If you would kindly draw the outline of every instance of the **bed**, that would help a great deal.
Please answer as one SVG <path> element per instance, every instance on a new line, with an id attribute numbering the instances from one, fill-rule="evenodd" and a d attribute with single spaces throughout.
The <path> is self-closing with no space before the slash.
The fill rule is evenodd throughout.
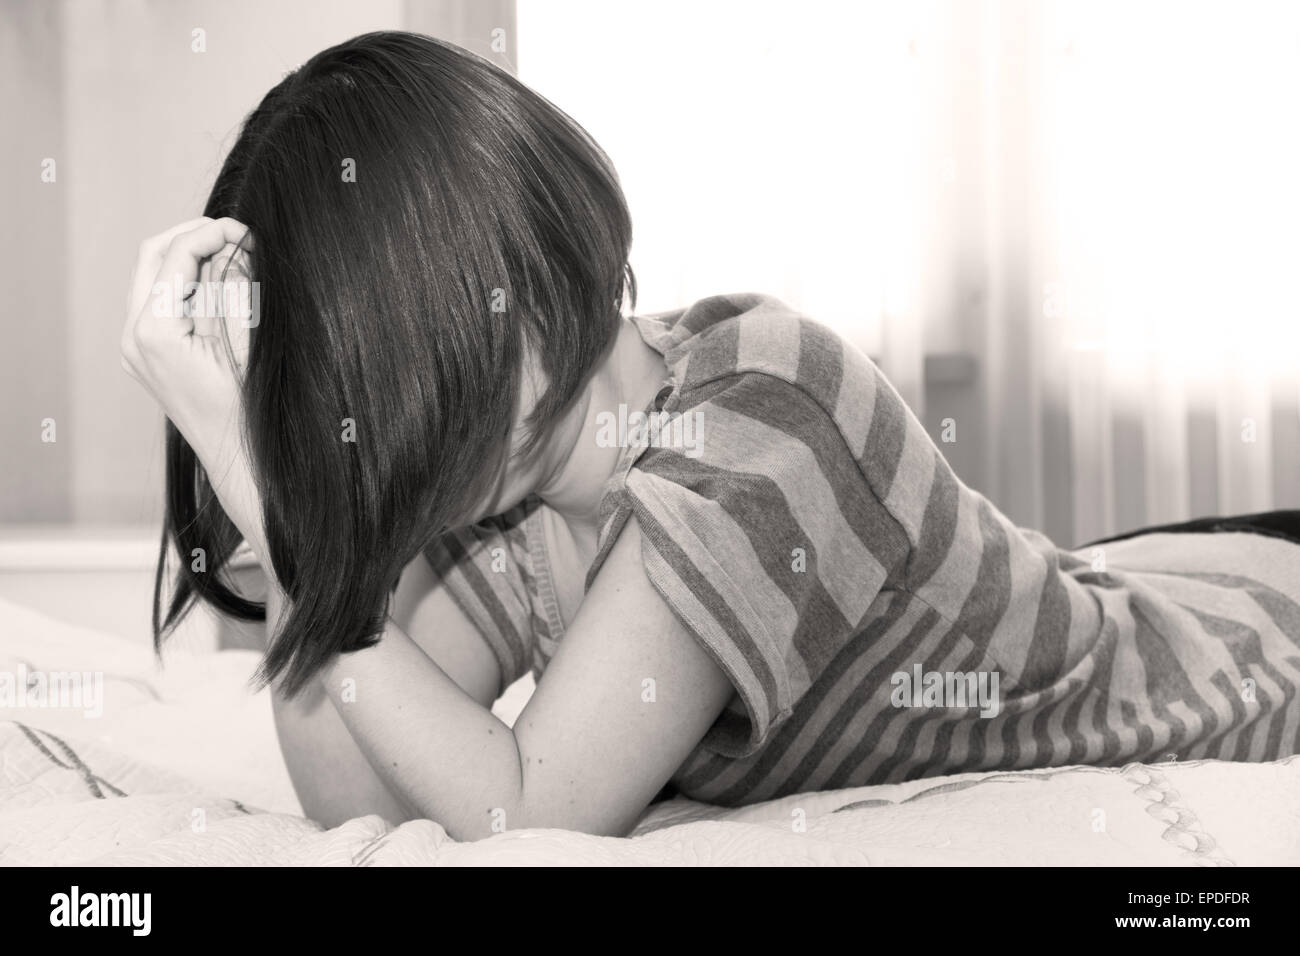
<path id="1" fill-rule="evenodd" d="M 257 661 L 254 651 L 190 649 L 171 654 L 161 670 L 147 645 L 57 620 L 0 598 L 0 670 L 11 692 L 0 698 L 0 863 L 7 865 L 726 865 L 1293 865 L 1300 862 L 1300 755 L 1261 765 L 1214 761 L 972 774 L 789 797 L 731 811 L 676 798 L 652 807 L 628 838 L 603 838 L 555 830 L 516 830 L 472 843 L 457 843 L 433 820 L 394 826 L 377 816 L 360 817 L 330 830 L 302 817 L 276 743 L 267 693 L 251 693 L 247 681 Z M 74 672 L 103 672 L 102 707 L 42 707 L 12 694 L 18 676 Z M 519 693 L 504 697 L 497 710 L 508 721 L 524 699 Z"/>

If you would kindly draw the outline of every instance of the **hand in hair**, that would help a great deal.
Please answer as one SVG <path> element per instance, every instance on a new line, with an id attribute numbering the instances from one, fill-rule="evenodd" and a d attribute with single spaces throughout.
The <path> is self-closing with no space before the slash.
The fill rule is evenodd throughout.
<path id="1" fill-rule="evenodd" d="M 242 444 L 239 379 L 248 353 L 249 329 L 257 322 L 257 299 L 245 258 L 252 245 L 248 228 L 233 219 L 202 217 L 182 223 L 143 242 L 131 284 L 128 312 L 121 340 L 122 367 L 152 395 L 203 463 L 224 508 L 256 551 L 260 545 L 261 517 Z"/>
<path id="2" fill-rule="evenodd" d="M 252 319 L 224 308 L 230 287 L 222 283 L 222 273 L 229 277 L 225 266 L 240 245 L 248 247 L 248 229 L 232 219 L 213 220 L 205 217 L 185 222 L 142 243 L 131 287 L 128 313 L 121 340 L 122 365 L 149 392 L 196 450 L 212 447 L 212 440 L 228 426 L 238 407 L 237 361 L 222 325 L 241 326 L 245 332 Z M 246 281 L 246 270 L 238 274 Z"/>

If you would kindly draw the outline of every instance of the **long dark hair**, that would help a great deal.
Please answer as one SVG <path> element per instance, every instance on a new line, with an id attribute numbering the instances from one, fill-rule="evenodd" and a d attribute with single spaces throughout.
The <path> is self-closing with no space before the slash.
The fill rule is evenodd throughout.
<path id="1" fill-rule="evenodd" d="M 235 218 L 250 227 L 260 308 L 242 384 L 245 441 L 261 497 L 269 559 L 290 606 L 258 676 L 294 695 L 336 654 L 374 645 L 402 568 L 498 479 L 508 459 L 526 348 L 538 357 L 548 385 L 528 420 L 531 450 L 577 394 L 615 337 L 625 295 L 636 298 L 628 261 L 631 221 L 614 171 L 605 154 L 573 119 L 499 68 L 451 44 L 405 32 L 362 35 L 318 54 L 272 89 L 248 117 L 213 186 L 204 215 Z M 154 591 L 153 627 L 156 649 L 198 599 L 237 619 L 265 620 L 265 608 L 230 587 L 227 565 L 242 536 L 221 508 L 198 458 L 171 422 L 167 423 L 165 522 Z M 165 593 L 169 550 L 180 558 L 169 598 Z M 206 570 L 189 561 L 198 548 L 206 558 Z"/>

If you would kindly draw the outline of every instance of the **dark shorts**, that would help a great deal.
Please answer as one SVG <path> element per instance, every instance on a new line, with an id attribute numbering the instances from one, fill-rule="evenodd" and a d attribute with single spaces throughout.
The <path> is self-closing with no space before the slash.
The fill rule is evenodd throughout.
<path id="1" fill-rule="evenodd" d="M 1300 510 L 1280 510 L 1235 516 L 1211 516 L 1173 524 L 1145 527 L 1088 543 L 1080 547 L 1119 541 L 1150 533 L 1201 533 L 1224 532 L 1250 532 L 1284 539 L 1300 545 Z"/>

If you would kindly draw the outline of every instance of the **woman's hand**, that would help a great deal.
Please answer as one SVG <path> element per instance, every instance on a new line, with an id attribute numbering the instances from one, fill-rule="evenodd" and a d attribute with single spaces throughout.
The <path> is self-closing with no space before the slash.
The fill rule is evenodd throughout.
<path id="1" fill-rule="evenodd" d="M 131 286 L 129 308 L 121 342 L 122 366 L 150 393 L 210 470 L 234 450 L 230 440 L 239 438 L 239 371 L 248 347 L 248 330 L 256 321 L 256 300 L 244 255 L 251 245 L 248 228 L 230 218 L 214 220 L 204 217 L 181 224 L 142 243 Z M 223 322 L 235 355 L 235 365 L 228 357 Z"/>
<path id="2" fill-rule="evenodd" d="M 269 582 L 275 582 L 267 561 L 259 496 L 244 452 L 239 378 L 248 353 L 249 329 L 256 324 L 258 298 L 246 257 L 252 243 L 247 227 L 230 218 L 212 219 L 204 217 L 181 224 L 142 243 L 130 293 L 129 309 L 121 341 L 122 367 L 151 394 L 196 453 L 222 506 L 267 569 Z M 228 335 L 234 362 L 226 350 Z"/>

